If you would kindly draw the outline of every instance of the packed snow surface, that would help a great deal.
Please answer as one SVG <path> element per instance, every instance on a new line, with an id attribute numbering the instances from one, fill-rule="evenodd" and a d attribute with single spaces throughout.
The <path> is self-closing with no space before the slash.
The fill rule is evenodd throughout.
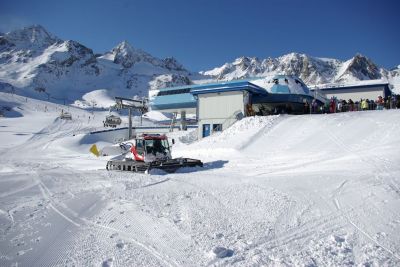
<path id="1" fill-rule="evenodd" d="M 173 150 L 174 157 L 187 156 L 202 159 L 204 168 L 183 169 L 174 174 L 153 171 L 151 175 L 125 172 L 109 172 L 105 170 L 106 157 L 97 158 L 88 151 L 94 141 L 100 148 L 106 145 L 106 141 L 87 133 L 102 126 L 103 112 L 92 113 L 72 107 L 67 108 L 73 117 L 70 121 L 57 118 L 64 106 L 1 93 L 1 106 L 7 105 L 11 108 L 0 121 L 0 266 L 7 266 L 100 266 L 202 266 L 207 265 L 266 266 L 341 266 L 354 265 L 377 266 L 400 266 L 400 260 L 400 129 L 400 110 L 389 110 L 317 115 L 256 117 L 242 119 L 226 131 L 195 142 L 195 131 L 170 135 L 177 140 Z"/>

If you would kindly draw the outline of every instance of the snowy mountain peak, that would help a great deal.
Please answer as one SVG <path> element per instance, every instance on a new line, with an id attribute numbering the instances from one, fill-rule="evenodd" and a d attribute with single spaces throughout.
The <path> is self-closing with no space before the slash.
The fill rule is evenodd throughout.
<path id="1" fill-rule="evenodd" d="M 141 62 L 146 62 L 156 66 L 162 65 L 161 60 L 154 57 L 142 50 L 136 49 L 132 46 L 126 41 L 123 41 L 115 47 L 108 53 L 107 57 L 112 60 L 114 63 L 122 65 L 125 68 L 129 68 L 133 67 L 136 63 Z"/>
<path id="2" fill-rule="evenodd" d="M 111 50 L 110 54 L 114 57 L 112 57 L 114 63 L 119 64 L 126 68 L 130 68 L 135 62 L 135 56 L 136 52 L 134 48 L 126 41 L 123 41 Z"/>
<path id="3" fill-rule="evenodd" d="M 134 54 L 135 53 L 135 49 L 125 40 L 112 49 L 112 52 L 116 54 L 126 56 L 130 56 Z"/>
<path id="4" fill-rule="evenodd" d="M 258 59 L 254 57 L 248 57 L 242 56 L 244 57 L 240 57 L 236 59 L 233 63 L 233 65 L 247 65 L 251 63 L 251 62 L 258 61 Z"/>
<path id="5" fill-rule="evenodd" d="M 132 46 L 126 41 L 123 41 L 115 47 L 103 57 L 113 61 L 115 63 L 121 65 L 126 69 L 133 67 L 138 63 L 147 63 L 156 67 L 164 68 L 170 71 L 187 71 L 176 59 L 172 57 L 168 57 L 162 60 L 158 58 L 154 57 L 148 53 L 140 49 L 136 49 Z"/>
<path id="6" fill-rule="evenodd" d="M 291 53 L 284 55 L 278 58 L 289 60 L 298 60 L 296 59 L 307 57 L 307 55 L 294 52 L 291 52 Z"/>
<path id="7" fill-rule="evenodd" d="M 233 65 L 238 67 L 239 68 L 243 71 L 248 70 L 250 67 L 254 71 L 260 63 L 259 59 L 255 57 L 239 57 L 241 58 L 237 58 L 233 63 Z"/>
<path id="8" fill-rule="evenodd" d="M 17 30 L 8 33 L 3 36 L 5 38 L 10 42 L 14 44 L 23 48 L 26 47 L 36 47 L 41 48 L 46 47 L 55 43 L 61 41 L 61 40 L 47 31 L 43 26 L 39 25 L 35 25 L 27 27 Z"/>
<path id="9" fill-rule="evenodd" d="M 353 57 L 351 62 L 348 67 L 348 71 L 350 72 L 361 80 L 372 79 L 380 79 L 381 75 L 379 69 L 376 64 L 375 64 L 368 58 L 358 53 Z"/>

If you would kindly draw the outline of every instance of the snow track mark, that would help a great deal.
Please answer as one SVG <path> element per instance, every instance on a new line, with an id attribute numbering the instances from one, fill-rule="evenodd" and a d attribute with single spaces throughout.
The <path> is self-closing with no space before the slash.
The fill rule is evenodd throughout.
<path id="1" fill-rule="evenodd" d="M 49 207 L 51 208 L 62 217 L 69 222 L 74 225 L 78 227 L 82 226 L 81 225 L 62 212 L 57 208 L 53 205 L 53 201 L 51 197 L 51 195 L 46 186 L 41 182 L 39 183 L 39 187 L 44 198 L 50 201 Z"/>
<path id="2" fill-rule="evenodd" d="M 108 226 L 93 223 L 89 221 L 85 220 L 87 224 L 91 225 L 91 226 L 96 228 L 100 228 L 104 230 L 108 233 L 111 234 L 118 233 L 120 237 L 124 239 L 132 242 L 145 250 L 155 257 L 167 266 L 180 266 L 179 264 L 171 259 L 166 259 L 163 254 L 159 253 L 156 249 L 139 241 L 131 235 L 124 231 L 121 231 L 115 228 Z"/>
<path id="3" fill-rule="evenodd" d="M 361 228 L 351 220 L 351 218 L 344 212 L 343 211 L 341 207 L 340 202 L 338 198 L 334 198 L 334 202 L 337 209 L 341 212 L 343 217 L 346 218 L 349 223 L 359 232 L 373 242 L 378 246 L 385 250 L 387 252 L 392 256 L 398 260 L 400 260 L 400 256 L 396 253 L 391 250 L 385 246 L 383 245 L 370 235 Z"/>

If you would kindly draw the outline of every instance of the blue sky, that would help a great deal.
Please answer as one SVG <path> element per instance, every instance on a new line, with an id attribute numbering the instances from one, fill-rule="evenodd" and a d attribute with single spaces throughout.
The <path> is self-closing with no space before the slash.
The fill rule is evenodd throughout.
<path id="1" fill-rule="evenodd" d="M 391 68 L 400 64 L 400 21 L 399 17 L 400 1 L 394 0 L 275 0 L 248 0 L 244 1 L 232 0 L 158 0 L 112 0 L 108 1 L 96 0 L 65 1 L 49 0 L 0 0 L 0 31 L 5 32 L 21 27 L 33 24 L 40 24 L 60 38 L 76 40 L 97 52 L 101 53 L 109 50 L 125 39 L 132 45 L 160 58 L 174 56 L 187 68 L 194 71 L 206 70 L 231 61 L 240 56 L 277 57 L 290 52 L 299 52 L 314 56 L 336 58 L 343 60 L 348 59 L 358 53 L 366 55 L 379 65 L 386 68 Z"/>

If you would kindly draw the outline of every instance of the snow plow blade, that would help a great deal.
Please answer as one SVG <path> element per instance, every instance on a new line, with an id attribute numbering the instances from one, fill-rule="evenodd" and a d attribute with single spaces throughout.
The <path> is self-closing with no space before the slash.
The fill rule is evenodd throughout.
<path id="1" fill-rule="evenodd" d="M 169 173 L 175 173 L 178 169 L 186 167 L 203 167 L 203 163 L 200 160 L 188 158 L 178 158 L 176 159 L 171 159 L 163 161 L 156 161 L 149 163 L 133 161 L 134 160 L 111 160 L 107 162 L 106 169 L 109 170 L 130 171 L 133 172 L 141 172 L 143 173 L 152 169 L 159 169 Z"/>

